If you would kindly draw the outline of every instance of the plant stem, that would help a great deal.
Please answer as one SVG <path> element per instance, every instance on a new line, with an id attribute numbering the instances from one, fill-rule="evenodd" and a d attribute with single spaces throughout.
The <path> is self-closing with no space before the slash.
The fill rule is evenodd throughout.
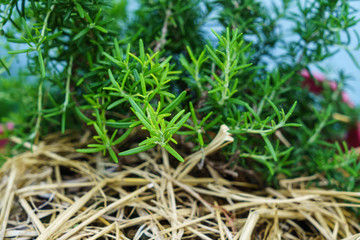
<path id="1" fill-rule="evenodd" d="M 44 20 L 44 24 L 41 32 L 41 37 L 38 42 L 42 42 L 41 41 L 45 36 L 45 31 L 48 24 L 48 20 L 52 11 L 54 10 L 55 6 L 56 5 L 52 5 L 50 9 L 50 11 L 48 11 L 46 16 Z"/>
<path id="2" fill-rule="evenodd" d="M 154 49 L 154 52 L 156 52 L 160 51 L 163 46 L 166 42 L 166 37 L 168 30 L 168 23 L 169 17 L 170 17 L 172 12 L 171 11 L 171 4 L 168 9 L 167 8 L 166 13 L 164 21 L 161 32 L 161 37 L 159 41 L 157 43 Z"/>
<path id="3" fill-rule="evenodd" d="M 71 56 L 69 61 L 69 65 L 67 73 L 67 77 L 65 89 L 65 97 L 63 105 L 62 114 L 62 118 L 63 120 L 61 126 L 61 132 L 64 133 L 65 131 L 65 119 L 67 107 L 69 102 L 70 88 L 70 82 L 72 70 L 73 60 L 73 56 Z"/>
<path id="4" fill-rule="evenodd" d="M 1 24 L 0 27 L 0 32 L 2 31 L 4 24 L 8 19 L 6 19 L 8 16 L 8 12 L 10 8 L 13 4 L 14 0 L 9 4 L 8 4 L 5 10 L 4 11 L 3 17 L 2 18 L 4 19 Z"/>
<path id="5" fill-rule="evenodd" d="M 170 170 L 169 157 L 168 153 L 164 147 L 161 147 L 163 161 L 165 170 L 170 173 Z"/>
<path id="6" fill-rule="evenodd" d="M 306 143 L 305 146 L 306 147 L 313 143 L 317 138 L 320 133 L 324 127 L 325 127 L 329 116 L 326 116 L 320 123 L 317 128 L 315 132 L 309 139 Z"/>
<path id="7" fill-rule="evenodd" d="M 66 91 L 65 95 L 65 99 L 63 105 L 64 105 L 63 108 L 63 112 L 65 112 L 66 111 L 69 100 L 70 90 L 70 82 L 72 70 L 73 60 L 73 56 L 71 56 L 69 61 L 69 65 L 67 73 L 66 87 L 65 90 Z"/>
<path id="8" fill-rule="evenodd" d="M 245 132 L 243 133 L 259 134 L 265 134 L 274 132 L 278 129 L 283 127 L 285 123 L 286 122 L 281 122 L 276 125 L 276 126 L 271 129 L 264 130 L 262 129 L 253 129 L 249 128 L 235 129 L 233 130 L 241 130 Z"/>
<path id="9" fill-rule="evenodd" d="M 42 113 L 42 103 L 43 89 L 43 85 L 44 79 L 42 78 L 41 77 L 38 89 L 38 100 L 37 104 L 38 106 L 37 117 L 36 124 L 34 132 L 35 136 L 34 136 L 35 138 L 34 143 L 37 144 L 39 139 L 39 134 L 41 121 Z"/>
<path id="10" fill-rule="evenodd" d="M 43 87 L 44 79 L 43 75 L 40 79 L 40 81 L 38 89 L 38 103 L 37 119 L 34 133 L 35 135 L 35 141 L 34 139 L 35 144 L 38 142 L 39 138 L 40 127 L 42 115 L 42 107 Z M 52 6 L 48 12 L 44 20 L 44 24 L 41 33 L 41 37 L 38 42 L 39 43 L 42 41 L 45 36 L 45 32 L 49 17 L 55 6 L 56 5 L 52 5 Z M 37 47 L 40 48 L 40 45 Z M 45 63 L 45 58 L 44 61 Z"/>
<path id="11" fill-rule="evenodd" d="M 199 96 L 201 96 L 201 93 L 203 89 L 202 90 L 202 86 L 199 80 L 199 70 L 200 72 L 199 66 L 199 62 L 196 62 L 195 67 L 195 74 L 194 79 L 197 85 L 198 89 L 197 93 L 198 93 Z"/>
<path id="12" fill-rule="evenodd" d="M 224 74 L 225 79 L 224 84 L 224 89 L 222 91 L 222 95 L 221 99 L 219 103 L 222 106 L 224 104 L 227 99 L 227 93 L 229 85 L 229 81 L 230 63 L 230 45 L 228 41 L 231 41 L 228 39 L 226 46 L 226 62 Z"/>

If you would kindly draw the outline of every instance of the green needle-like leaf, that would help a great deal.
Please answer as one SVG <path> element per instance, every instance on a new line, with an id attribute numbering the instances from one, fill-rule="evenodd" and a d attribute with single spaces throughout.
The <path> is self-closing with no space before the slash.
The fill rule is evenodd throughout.
<path id="1" fill-rule="evenodd" d="M 150 144 L 152 145 L 147 145 L 138 147 L 125 151 L 119 153 L 118 155 L 121 156 L 126 156 L 136 154 L 150 149 L 156 146 L 155 144 Z"/>
<path id="2" fill-rule="evenodd" d="M 273 146 L 268 138 L 265 134 L 261 134 L 261 135 L 263 138 L 267 147 L 268 147 L 268 149 L 270 152 L 275 162 L 277 162 L 278 161 L 275 150 L 274 150 Z"/>
<path id="3" fill-rule="evenodd" d="M 79 32 L 79 33 L 74 36 L 73 41 L 75 41 L 84 36 L 90 29 L 91 28 L 86 27 L 88 28 L 85 28 Z"/>
<path id="4" fill-rule="evenodd" d="M 169 144 L 165 144 L 167 145 L 164 145 L 164 148 L 173 156 L 178 160 L 181 162 L 184 162 L 184 160 L 181 155 L 176 152 Z"/>
<path id="5" fill-rule="evenodd" d="M 45 63 L 44 63 L 41 51 L 41 49 L 39 49 L 38 52 L 38 58 L 40 67 L 41 77 L 44 78 L 45 78 Z"/>
<path id="6" fill-rule="evenodd" d="M 171 102 L 168 106 L 163 109 L 160 113 L 167 113 L 173 111 L 182 101 L 186 95 L 186 91 L 183 91 L 178 97 Z"/>

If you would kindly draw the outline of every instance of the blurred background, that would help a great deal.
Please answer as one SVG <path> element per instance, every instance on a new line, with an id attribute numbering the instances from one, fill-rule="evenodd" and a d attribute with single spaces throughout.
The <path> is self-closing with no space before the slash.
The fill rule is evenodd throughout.
<path id="1" fill-rule="evenodd" d="M 344 48 L 335 55 L 323 61 L 320 65 L 321 70 L 316 66 L 309 66 L 315 72 L 322 72 L 331 80 L 337 80 L 336 78 L 338 71 L 343 71 L 346 76 L 349 76 L 345 90 L 349 95 L 351 99 L 356 106 L 360 106 L 360 53 L 359 48 L 352 57 L 345 50 Z M 211 29 L 213 29 L 217 32 L 223 31 L 223 26 L 215 20 L 208 23 L 203 30 L 215 44 L 217 41 L 216 37 L 212 34 Z M 282 20 L 280 23 L 281 27 L 284 31 L 287 40 L 294 40 L 294 36 L 291 32 L 291 30 L 294 26 L 291 21 Z M 281 4 L 282 0 L 269 0 L 265 1 L 260 1 L 271 11 L 274 6 L 278 6 Z M 351 41 L 349 50 L 354 50 L 357 46 L 360 40 L 354 32 L 350 32 Z M 353 0 L 350 5 L 353 9 L 360 12 L 360 0 Z M 298 9 L 294 2 L 290 8 L 294 13 Z M 274 49 L 274 55 L 279 55 L 283 51 L 280 49 Z M 358 23 L 352 30 L 360 31 L 360 27 Z M 268 68 L 271 69 L 273 66 L 270 60 Z M 300 0 L 301 4 L 305 4 L 306 0 Z M 354 63 L 352 59 L 353 57 L 358 64 Z M 214 18 L 217 13 L 213 13 Z M 134 3 L 133 7 L 136 7 Z"/>

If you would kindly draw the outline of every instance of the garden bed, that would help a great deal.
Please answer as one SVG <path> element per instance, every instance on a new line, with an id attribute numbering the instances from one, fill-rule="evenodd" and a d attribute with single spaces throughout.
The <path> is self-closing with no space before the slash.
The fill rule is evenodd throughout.
<path id="1" fill-rule="evenodd" d="M 323 179 L 320 175 L 280 181 L 280 190 L 240 181 L 229 181 L 206 162 L 202 171 L 206 177 L 199 176 L 197 169 L 203 155 L 211 154 L 233 139 L 222 125 L 221 130 L 204 152 L 198 152 L 187 157 L 184 163 L 177 163 L 173 166 L 166 153 L 160 153 L 155 150 L 144 152 L 132 157 L 119 170 L 119 165 L 108 161 L 101 155 L 90 155 L 76 152 L 76 148 L 84 146 L 88 141 L 88 135 L 80 136 L 71 132 L 60 138 L 57 134 L 50 136 L 37 145 L 32 146 L 32 150 L 9 159 L 2 167 L 0 173 L 1 230 L 0 238 L 9 239 L 192 239 L 352 239 L 360 239 L 360 227 L 359 222 L 352 210 L 360 207 L 360 194 L 353 192 L 341 192 L 316 188 L 310 184 L 313 179 Z"/>

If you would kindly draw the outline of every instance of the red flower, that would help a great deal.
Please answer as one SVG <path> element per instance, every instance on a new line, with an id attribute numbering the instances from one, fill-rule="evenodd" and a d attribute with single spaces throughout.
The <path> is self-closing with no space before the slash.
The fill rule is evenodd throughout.
<path id="1" fill-rule="evenodd" d="M 349 129 L 349 130 L 345 139 L 349 148 L 353 147 L 355 148 L 360 146 L 360 123 L 359 121 L 356 125 Z"/>

